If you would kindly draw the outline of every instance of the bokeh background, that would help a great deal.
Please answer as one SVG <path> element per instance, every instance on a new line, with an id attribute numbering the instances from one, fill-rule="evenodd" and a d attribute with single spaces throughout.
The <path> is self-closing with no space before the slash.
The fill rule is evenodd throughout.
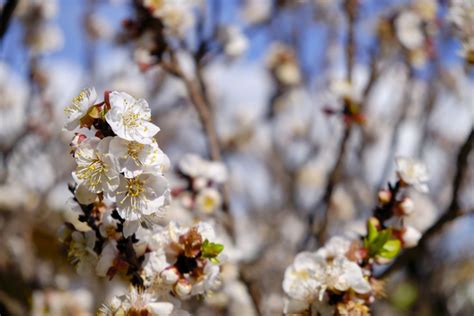
<path id="1" fill-rule="evenodd" d="M 224 161 L 229 169 L 230 210 L 233 214 L 241 257 L 240 268 L 262 315 L 281 315 L 284 295 L 281 286 L 284 271 L 308 235 L 308 218 L 314 215 L 316 223 L 323 212 L 321 205 L 346 132 L 347 118 L 340 112 L 347 97 L 358 104 L 363 122 L 352 127 L 342 158 L 341 172 L 326 206 L 331 214 L 327 229 L 329 235 L 342 234 L 354 236 L 364 231 L 364 223 L 376 203 L 376 192 L 394 177 L 394 158 L 401 155 L 418 158 L 426 163 L 431 175 L 429 195 L 412 192 L 416 211 L 407 221 L 422 232 L 432 225 L 450 204 L 457 152 L 473 129 L 474 105 L 473 58 L 466 42 L 474 42 L 474 10 L 466 27 L 452 16 L 456 1 L 415 0 L 411 1 L 358 0 L 355 21 L 348 20 L 347 1 L 309 0 L 195 0 L 191 26 L 175 38 L 177 55 L 187 73 L 197 74 L 211 107 Z M 68 261 L 66 251 L 58 241 L 57 231 L 67 216 L 66 201 L 72 196 L 67 187 L 73 165 L 68 146 L 72 135 L 63 131 L 63 109 L 82 88 L 94 86 L 100 95 L 104 90 L 121 90 L 149 101 L 154 121 L 161 129 L 157 140 L 174 165 L 189 151 L 208 157 L 207 141 L 200 122 L 183 83 L 160 68 L 145 53 L 149 39 L 130 35 L 131 21 L 138 21 L 137 10 L 142 1 L 108 0 L 1 0 L 3 33 L 0 50 L 0 315 L 92 315 L 100 304 L 123 286 L 120 281 L 78 277 Z M 460 193 L 460 207 L 465 214 L 450 222 L 387 279 L 386 298 L 374 304 L 373 315 L 472 315 L 474 311 L 474 216 L 474 157 L 470 154 Z M 194 311 L 194 315 L 250 315 L 239 302 L 229 301 L 225 308 L 205 304 Z M 17 2 L 10 20 L 5 15 L 5 7 Z M 196 58 L 205 41 L 205 55 Z M 306 247 L 317 248 L 317 241 L 311 240 Z"/>

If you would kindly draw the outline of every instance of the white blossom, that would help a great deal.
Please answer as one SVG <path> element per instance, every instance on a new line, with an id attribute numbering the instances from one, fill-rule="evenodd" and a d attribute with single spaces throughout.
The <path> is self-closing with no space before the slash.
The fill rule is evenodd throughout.
<path id="1" fill-rule="evenodd" d="M 148 144 L 152 143 L 152 137 L 159 131 L 159 127 L 150 122 L 151 114 L 148 103 L 143 99 L 138 99 L 138 100 L 126 93 L 122 92 L 112 91 L 109 97 L 111 109 L 105 115 L 107 122 L 115 133 L 121 138 L 131 141 L 135 141 L 142 144 Z"/>
<path id="2" fill-rule="evenodd" d="M 112 137 L 107 137 L 101 140 L 97 139 L 90 139 L 85 141 L 80 144 L 74 155 L 77 165 L 76 169 L 73 176 L 78 184 L 76 192 L 76 197 L 79 202 L 84 201 L 89 201 L 92 194 L 103 192 L 108 194 L 116 190 L 119 184 L 119 178 L 118 165 L 116 159 L 108 153 L 109 145 Z"/>
<path id="3" fill-rule="evenodd" d="M 402 45 L 406 48 L 412 50 L 420 48 L 424 45 L 425 38 L 423 33 L 422 26 L 423 21 L 419 15 L 412 11 L 408 10 L 409 11 L 404 11 L 396 18 L 395 23 L 396 33 L 399 40 Z"/>
<path id="4" fill-rule="evenodd" d="M 86 88 L 80 92 L 78 96 L 74 97 L 70 105 L 65 107 L 64 111 L 66 116 L 66 123 L 65 127 L 69 130 L 73 130 L 80 126 L 80 119 L 84 117 L 87 113 L 91 106 L 93 106 L 97 98 L 97 94 L 95 88 Z"/>
<path id="5" fill-rule="evenodd" d="M 162 173 L 169 168 L 170 163 L 168 158 L 158 146 L 155 140 L 148 144 L 144 144 L 134 141 L 128 141 L 115 136 L 110 143 L 110 153 L 118 159 L 120 168 L 120 172 L 123 172 L 126 178 L 132 178 L 144 172 L 157 173 Z"/>
<path id="6" fill-rule="evenodd" d="M 206 179 L 211 180 L 217 183 L 221 183 L 227 180 L 227 170 L 225 166 L 222 162 L 212 161 L 205 160 L 197 155 L 193 154 L 187 154 L 179 161 L 179 168 L 181 172 L 193 178 L 202 177 Z"/>
<path id="7" fill-rule="evenodd" d="M 421 192 L 428 192 L 428 187 L 426 183 L 429 179 L 428 171 L 425 165 L 421 162 L 414 159 L 403 157 L 398 157 L 396 160 L 397 173 L 401 180 L 405 183 L 412 186 Z"/>
<path id="8" fill-rule="evenodd" d="M 403 247 L 410 248 L 415 247 L 422 236 L 422 234 L 416 229 L 410 226 L 408 226 L 403 229 L 402 234 Z"/>
<path id="9" fill-rule="evenodd" d="M 206 214 L 211 214 L 217 210 L 221 206 L 222 202 L 222 198 L 220 193 L 216 190 L 212 188 L 205 188 L 199 192 L 196 198 L 196 209 Z"/>
<path id="10" fill-rule="evenodd" d="M 147 173 L 143 173 L 133 178 L 126 178 L 120 175 L 120 183 L 118 188 L 116 197 L 117 209 L 122 218 L 126 219 L 128 221 L 145 221 L 151 216 L 158 215 L 164 206 L 168 203 L 168 199 L 167 195 L 169 194 L 168 181 L 162 175 Z M 132 231 L 139 227 L 137 225 Z"/>

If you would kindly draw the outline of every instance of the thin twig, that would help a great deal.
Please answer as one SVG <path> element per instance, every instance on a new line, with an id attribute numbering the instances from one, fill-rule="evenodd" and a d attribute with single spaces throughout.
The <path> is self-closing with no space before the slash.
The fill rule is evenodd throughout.
<path id="1" fill-rule="evenodd" d="M 439 232 L 449 223 L 458 217 L 467 213 L 461 210 L 459 203 L 459 191 L 460 191 L 464 176 L 468 167 L 468 161 L 469 155 L 473 148 L 474 142 L 474 129 L 472 129 L 468 137 L 459 150 L 456 163 L 457 168 L 453 179 L 452 190 L 452 196 L 450 204 L 445 211 L 435 223 L 424 233 L 416 247 L 407 250 L 400 255 L 394 262 L 394 263 L 381 273 L 378 277 L 386 277 L 398 269 L 406 265 L 406 264 L 419 256 L 420 252 L 424 250 L 429 240 Z"/>
<path id="2" fill-rule="evenodd" d="M 346 123 L 343 136 L 340 142 L 336 162 L 328 177 L 328 181 L 322 198 L 310 214 L 308 219 L 309 229 L 307 236 L 304 240 L 301 248 L 306 248 L 310 240 L 316 229 L 318 229 L 317 238 L 319 244 L 324 243 L 329 223 L 329 208 L 331 199 L 336 185 L 342 176 L 343 164 L 352 130 L 352 123 Z M 346 48 L 347 70 L 347 81 L 352 84 L 353 76 L 353 70 L 355 58 L 356 45 L 355 40 L 355 23 L 357 16 L 358 5 L 356 0 L 347 0 L 345 4 L 345 10 L 348 22 L 348 35 Z M 317 212 L 321 209 L 323 209 L 322 218 L 317 228 L 316 228 L 314 224 Z"/>

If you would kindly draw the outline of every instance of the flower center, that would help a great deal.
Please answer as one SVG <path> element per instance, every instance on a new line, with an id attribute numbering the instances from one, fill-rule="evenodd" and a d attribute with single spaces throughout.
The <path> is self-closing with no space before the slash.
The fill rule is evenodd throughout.
<path id="1" fill-rule="evenodd" d="M 85 180 L 90 187 L 96 187 L 101 181 L 101 177 L 108 171 L 103 161 L 98 157 L 93 158 L 88 164 L 78 167 L 77 173 L 77 177 L 81 180 Z"/>
<path id="2" fill-rule="evenodd" d="M 123 124 L 124 126 L 130 128 L 134 128 L 138 126 L 139 126 L 139 115 L 140 114 L 129 111 L 128 111 L 122 116 Z"/>
<path id="3" fill-rule="evenodd" d="M 144 186 L 144 182 L 139 180 L 138 178 L 134 178 L 132 179 L 128 179 L 127 190 L 127 195 L 130 197 L 135 198 L 141 195 L 145 190 Z"/>
<path id="4" fill-rule="evenodd" d="M 144 145 L 137 142 L 130 142 L 128 145 L 128 154 L 133 160 L 138 161 L 138 156 L 141 151 L 144 147 Z"/>

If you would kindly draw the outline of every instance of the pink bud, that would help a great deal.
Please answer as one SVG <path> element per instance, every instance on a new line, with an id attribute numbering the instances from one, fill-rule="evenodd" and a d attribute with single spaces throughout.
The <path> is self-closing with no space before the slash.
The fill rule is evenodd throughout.
<path id="1" fill-rule="evenodd" d="M 174 284 L 179 280 L 180 276 L 180 274 L 176 267 L 172 266 L 162 271 L 160 275 L 162 279 L 165 284 L 170 285 Z"/>
<path id="2" fill-rule="evenodd" d="M 182 298 L 187 296 L 191 293 L 192 287 L 188 280 L 184 279 L 180 279 L 176 284 L 174 287 L 174 291 L 178 296 Z"/>
<path id="3" fill-rule="evenodd" d="M 379 201 L 382 205 L 385 204 L 389 203 L 392 197 L 392 193 L 388 190 L 382 190 L 378 192 L 378 197 Z"/>
<path id="4" fill-rule="evenodd" d="M 414 204 L 413 200 L 407 197 L 406 197 L 399 203 L 398 207 L 399 215 L 406 216 L 411 214 L 414 210 Z"/>

